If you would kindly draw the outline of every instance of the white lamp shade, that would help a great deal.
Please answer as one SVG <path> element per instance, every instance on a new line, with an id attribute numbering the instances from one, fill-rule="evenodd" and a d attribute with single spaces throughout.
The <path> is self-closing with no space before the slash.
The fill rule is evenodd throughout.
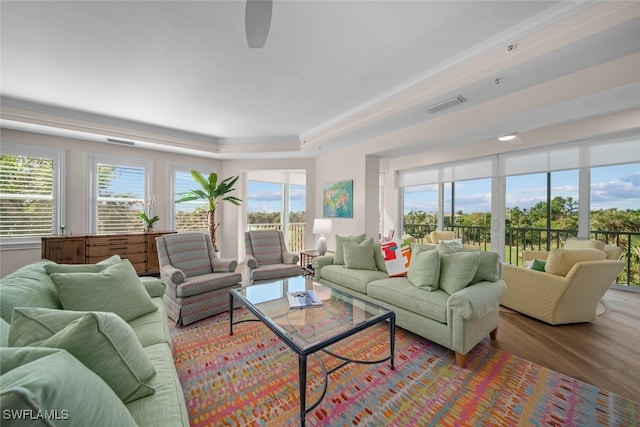
<path id="1" fill-rule="evenodd" d="M 314 219 L 313 233 L 318 234 L 331 233 L 332 229 L 331 219 Z"/>

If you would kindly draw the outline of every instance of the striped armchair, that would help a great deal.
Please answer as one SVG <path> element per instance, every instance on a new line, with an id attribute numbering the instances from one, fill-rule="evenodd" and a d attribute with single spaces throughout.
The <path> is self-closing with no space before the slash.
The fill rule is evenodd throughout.
<path id="1" fill-rule="evenodd" d="M 294 276 L 301 274 L 301 268 L 298 263 L 300 257 L 294 253 L 288 252 L 282 231 L 276 230 L 257 230 L 245 232 L 245 244 L 246 262 L 250 272 L 250 277 L 252 282 L 263 281 Z"/>
<path id="2" fill-rule="evenodd" d="M 229 306 L 229 289 L 240 286 L 241 274 L 236 272 L 237 260 L 219 259 L 214 252 L 210 237 L 207 233 L 197 232 L 189 232 L 164 235 L 156 238 L 161 277 L 166 286 L 165 290 L 164 301 L 169 317 L 179 326 L 184 326 L 197 321 L 228 310 Z"/>

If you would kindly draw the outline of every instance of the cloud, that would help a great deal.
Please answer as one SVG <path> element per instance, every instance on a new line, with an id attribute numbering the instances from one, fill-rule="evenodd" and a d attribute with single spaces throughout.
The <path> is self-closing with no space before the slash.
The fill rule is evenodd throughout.
<path id="1" fill-rule="evenodd" d="M 621 178 L 615 178 L 607 182 L 595 183 L 591 185 L 591 200 L 593 204 L 602 203 L 620 202 L 622 201 L 629 202 L 629 200 L 636 200 L 640 198 L 640 172 L 635 172 Z"/>
<path id="2" fill-rule="evenodd" d="M 251 200 L 253 202 L 276 202 L 274 201 L 280 202 L 282 195 L 280 191 L 260 191 L 258 192 L 252 192 L 248 194 L 248 200 Z"/>

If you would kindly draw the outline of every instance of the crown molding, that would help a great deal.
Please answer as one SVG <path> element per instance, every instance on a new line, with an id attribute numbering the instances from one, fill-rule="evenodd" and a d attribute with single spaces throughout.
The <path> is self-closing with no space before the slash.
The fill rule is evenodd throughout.
<path id="1" fill-rule="evenodd" d="M 337 136 L 354 130 L 369 123 L 373 120 L 379 120 L 411 106 L 407 104 L 423 101 L 423 99 L 417 100 L 415 95 L 407 96 L 421 87 L 432 86 L 427 84 L 438 78 L 450 78 L 446 75 L 486 56 L 495 59 L 497 51 L 502 59 L 505 55 L 504 51 L 505 47 L 541 30 L 579 13 L 599 2 L 593 1 L 585 2 L 562 2 L 533 17 L 515 26 L 510 28 L 474 47 L 469 49 L 409 80 L 355 107 L 348 110 L 342 114 L 303 133 L 300 138 L 304 149 L 310 149 Z"/>

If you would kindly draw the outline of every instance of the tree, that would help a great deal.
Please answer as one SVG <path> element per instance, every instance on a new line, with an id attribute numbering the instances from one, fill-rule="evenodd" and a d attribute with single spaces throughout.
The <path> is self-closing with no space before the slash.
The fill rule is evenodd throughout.
<path id="1" fill-rule="evenodd" d="M 219 182 L 217 173 L 210 173 L 207 179 L 201 173 L 196 170 L 191 170 L 191 174 L 195 181 L 199 183 L 201 187 L 200 189 L 192 189 L 182 195 L 176 202 L 177 203 L 199 200 L 206 200 L 208 204 L 207 217 L 208 226 L 214 251 L 218 251 L 216 240 L 216 233 L 219 223 L 216 223 L 215 214 L 216 209 L 219 203 L 225 201 L 229 202 L 235 205 L 239 205 L 242 200 L 234 196 L 227 195 L 231 192 L 235 190 L 234 186 L 240 176 L 229 177 Z"/>

